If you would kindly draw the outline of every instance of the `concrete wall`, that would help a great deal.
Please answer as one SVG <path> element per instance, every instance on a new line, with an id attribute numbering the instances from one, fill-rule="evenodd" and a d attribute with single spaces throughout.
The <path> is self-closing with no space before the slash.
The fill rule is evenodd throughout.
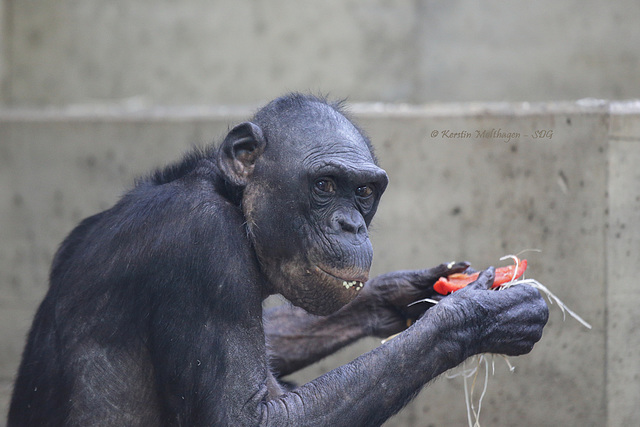
<path id="1" fill-rule="evenodd" d="M 583 102 L 551 104 L 447 104 L 419 106 L 372 104 L 353 105 L 355 116 L 372 137 L 391 182 L 374 223 L 375 272 L 432 266 L 445 260 L 466 259 L 478 267 L 501 264 L 497 258 L 529 248 L 542 250 L 525 254 L 530 263 L 529 275 L 550 287 L 562 300 L 594 326 L 588 331 L 570 318 L 565 321 L 556 306 L 551 306 L 551 318 L 543 338 L 530 355 L 511 359 L 517 370 L 511 374 L 499 357 L 482 410 L 483 425 L 629 426 L 638 419 L 640 349 L 638 304 L 640 300 L 635 272 L 639 260 L 637 224 L 640 210 L 640 105 L 632 103 Z M 3 409 L 33 312 L 45 292 L 48 267 L 57 245 L 81 218 L 112 205 L 137 176 L 179 157 L 189 146 L 223 136 L 228 126 L 251 114 L 247 109 L 198 108 L 131 110 L 104 108 L 91 110 L 7 110 L 0 113 L 0 378 L 3 382 Z M 411 405 L 388 422 L 388 426 L 464 425 L 466 419 L 461 380 L 439 379 L 425 389 Z M 379 344 L 369 338 L 293 376 L 294 381 L 305 382 Z M 520 133 L 519 138 L 481 137 L 475 131 Z M 542 131 L 553 131 L 551 138 L 534 138 Z"/>
<path id="2" fill-rule="evenodd" d="M 250 109 L 228 105 L 255 105 L 289 90 L 326 92 L 355 101 L 388 102 L 547 101 L 584 98 L 625 99 L 640 97 L 640 25 L 640 3 L 634 0 L 500 1 L 328 0 L 324 2 L 173 0 L 0 0 L 0 103 L 12 108 L 0 111 L 0 413 L 4 412 L 12 379 L 32 315 L 46 288 L 47 269 L 57 245 L 80 219 L 112 204 L 137 175 L 177 158 L 189 146 L 223 135 L 228 125 L 250 115 Z M 531 273 L 595 326 L 590 332 L 554 311 L 544 338 L 532 355 L 513 360 L 517 371 L 510 375 L 500 362 L 483 407 L 483 425 L 633 425 L 640 416 L 638 305 L 640 297 L 634 274 L 639 260 L 640 178 L 636 166 L 640 160 L 640 112 L 636 103 L 556 103 L 552 104 L 433 104 L 422 107 L 381 104 L 354 105 L 356 115 L 372 136 L 392 181 L 372 230 L 377 248 L 374 271 L 430 266 L 449 259 L 467 259 L 479 267 L 496 263 L 500 255 L 534 247 L 543 252 L 528 254 Z M 464 425 L 465 417 L 461 380 L 438 380 L 387 425 L 392 426 Z M 367 340 L 294 376 L 296 381 L 306 381 L 378 344 L 375 340 Z M 476 137 L 476 131 L 496 129 L 522 134 L 510 141 Z M 553 130 L 552 139 L 533 139 L 535 131 Z M 442 135 L 468 131 L 472 138 L 447 138 Z M 187 105 L 182 108 L 152 108 L 157 105 Z M 213 104 L 227 107 L 193 107 Z"/>
<path id="3" fill-rule="evenodd" d="M 640 3 L 634 0 L 497 1 L 456 0 L 447 2 L 366 0 L 287 1 L 155 0 L 2 0 L 5 7 L 4 30 L 6 45 L 3 61 L 6 65 L 3 101 L 9 105 L 55 105 L 112 102 L 132 102 L 154 104 L 242 104 L 262 102 L 290 90 L 327 92 L 356 101 L 420 102 L 447 101 L 546 101 L 597 97 L 607 99 L 626 99 L 640 96 L 639 67 Z"/>
<path id="4" fill-rule="evenodd" d="M 640 299 L 640 290 L 635 267 L 640 259 L 639 249 L 640 245 L 640 183 L 640 122 L 637 115 L 640 110 L 640 102 L 636 102 L 632 109 L 627 106 L 614 106 L 611 118 L 609 153 L 609 204 L 609 214 L 607 232 L 607 309 L 608 313 L 607 358 L 608 413 L 613 425 L 632 425 L 636 423 L 640 414 L 640 362 L 639 358 L 640 343 L 638 303 Z"/>

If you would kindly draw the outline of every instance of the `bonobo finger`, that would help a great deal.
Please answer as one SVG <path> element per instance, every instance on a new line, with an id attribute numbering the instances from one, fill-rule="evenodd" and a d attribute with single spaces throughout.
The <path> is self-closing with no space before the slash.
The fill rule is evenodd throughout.
<path id="1" fill-rule="evenodd" d="M 465 261 L 461 261 L 463 262 L 455 262 L 447 264 L 445 266 L 447 270 L 445 271 L 443 275 L 446 276 L 453 274 L 460 273 L 468 270 L 470 266 L 470 263 Z M 437 277 L 441 277 L 443 276 L 439 276 Z"/>
<path id="2" fill-rule="evenodd" d="M 493 317 L 492 328 L 487 330 L 493 333 L 493 338 L 484 337 L 484 352 L 499 353 L 514 356 L 529 353 L 537 341 L 542 337 L 543 329 L 548 319 L 548 307 L 541 295 L 535 288 L 524 285 L 516 285 L 504 291 L 493 293 L 495 302 L 499 304 L 495 306 L 496 313 Z"/>
<path id="3" fill-rule="evenodd" d="M 419 271 L 421 278 L 417 284 L 423 287 L 428 286 L 432 286 L 439 278 L 466 271 L 469 267 L 470 263 L 464 261 L 462 262 L 452 262 L 445 264 L 444 263 L 430 269 Z"/>
<path id="4" fill-rule="evenodd" d="M 466 286 L 464 289 L 470 289 L 483 290 L 490 289 L 493 284 L 495 276 L 495 267 L 490 267 L 485 270 L 481 272 L 477 280 Z"/>
<path id="5" fill-rule="evenodd" d="M 449 263 L 444 263 L 430 269 L 414 271 L 410 280 L 411 287 L 407 288 L 402 298 L 398 299 L 399 308 L 403 315 L 410 319 L 416 319 L 422 316 L 425 311 L 434 304 L 422 300 L 426 298 L 430 298 L 438 301 L 444 297 L 433 290 L 433 286 L 438 279 L 449 276 L 456 273 L 460 273 L 467 270 L 470 264 L 467 262 L 451 262 Z"/>
<path id="6" fill-rule="evenodd" d="M 478 273 L 478 271 L 471 267 L 470 267 L 463 271 L 463 273 L 469 275 L 473 274 Z"/>

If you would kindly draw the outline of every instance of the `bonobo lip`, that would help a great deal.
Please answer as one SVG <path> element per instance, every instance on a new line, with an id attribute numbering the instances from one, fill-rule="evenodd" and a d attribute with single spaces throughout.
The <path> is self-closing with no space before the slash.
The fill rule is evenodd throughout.
<path id="1" fill-rule="evenodd" d="M 345 278 L 337 275 L 341 273 L 335 272 L 336 271 L 331 272 L 324 268 L 316 264 L 315 269 L 322 274 L 328 276 L 336 282 L 340 284 L 346 289 L 351 289 L 352 287 L 357 291 L 361 290 L 364 285 L 368 279 L 368 272 L 359 272 L 359 275 Z"/>

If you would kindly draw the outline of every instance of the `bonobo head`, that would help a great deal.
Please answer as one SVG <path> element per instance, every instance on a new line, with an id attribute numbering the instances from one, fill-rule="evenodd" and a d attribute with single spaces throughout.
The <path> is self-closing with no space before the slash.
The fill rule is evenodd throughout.
<path id="1" fill-rule="evenodd" d="M 340 111 L 339 107 L 314 97 L 294 94 L 274 100 L 258 112 L 251 121 L 240 124 L 230 131 L 220 148 L 219 166 L 228 183 L 242 191 L 242 207 L 247 223 L 248 231 L 262 268 L 273 288 L 295 304 L 314 314 L 329 314 L 352 300 L 367 280 L 373 253 L 367 230 L 388 182 L 385 171 L 377 166 L 369 141 Z"/>

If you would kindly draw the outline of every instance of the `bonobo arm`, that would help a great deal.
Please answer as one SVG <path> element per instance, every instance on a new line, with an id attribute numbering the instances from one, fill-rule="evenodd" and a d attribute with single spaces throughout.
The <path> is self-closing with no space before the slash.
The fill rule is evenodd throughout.
<path id="1" fill-rule="evenodd" d="M 438 278 L 462 271 L 468 267 L 468 263 L 459 263 L 452 265 L 443 264 L 431 269 L 408 271 L 399 271 L 385 274 L 372 279 L 367 283 L 356 300 L 337 312 L 328 316 L 314 316 L 301 309 L 290 305 L 284 305 L 264 311 L 264 324 L 269 360 L 277 376 L 283 376 L 303 368 L 366 336 L 387 337 L 408 328 L 408 319 L 415 320 L 431 305 L 423 304 L 407 307 L 410 303 L 423 298 L 434 297 L 433 285 Z"/>
<path id="2" fill-rule="evenodd" d="M 482 274 L 476 283 L 445 298 L 399 336 L 354 360 L 295 390 L 262 404 L 262 425 L 333 425 L 366 426 L 379 425 L 405 405 L 429 381 L 446 370 L 454 367 L 472 355 L 485 352 L 515 355 L 527 353 L 540 338 L 548 316 L 546 305 L 535 289 L 522 285 L 498 292 L 485 290 L 492 281 L 493 269 Z"/>
<path id="3" fill-rule="evenodd" d="M 341 310 L 328 316 L 318 316 L 310 314 L 300 308 L 287 304 L 264 311 L 264 325 L 269 363 L 277 377 L 285 376 L 313 363 L 349 344 L 365 336 L 367 328 L 366 318 L 354 316 L 352 312 L 347 310 Z"/>

